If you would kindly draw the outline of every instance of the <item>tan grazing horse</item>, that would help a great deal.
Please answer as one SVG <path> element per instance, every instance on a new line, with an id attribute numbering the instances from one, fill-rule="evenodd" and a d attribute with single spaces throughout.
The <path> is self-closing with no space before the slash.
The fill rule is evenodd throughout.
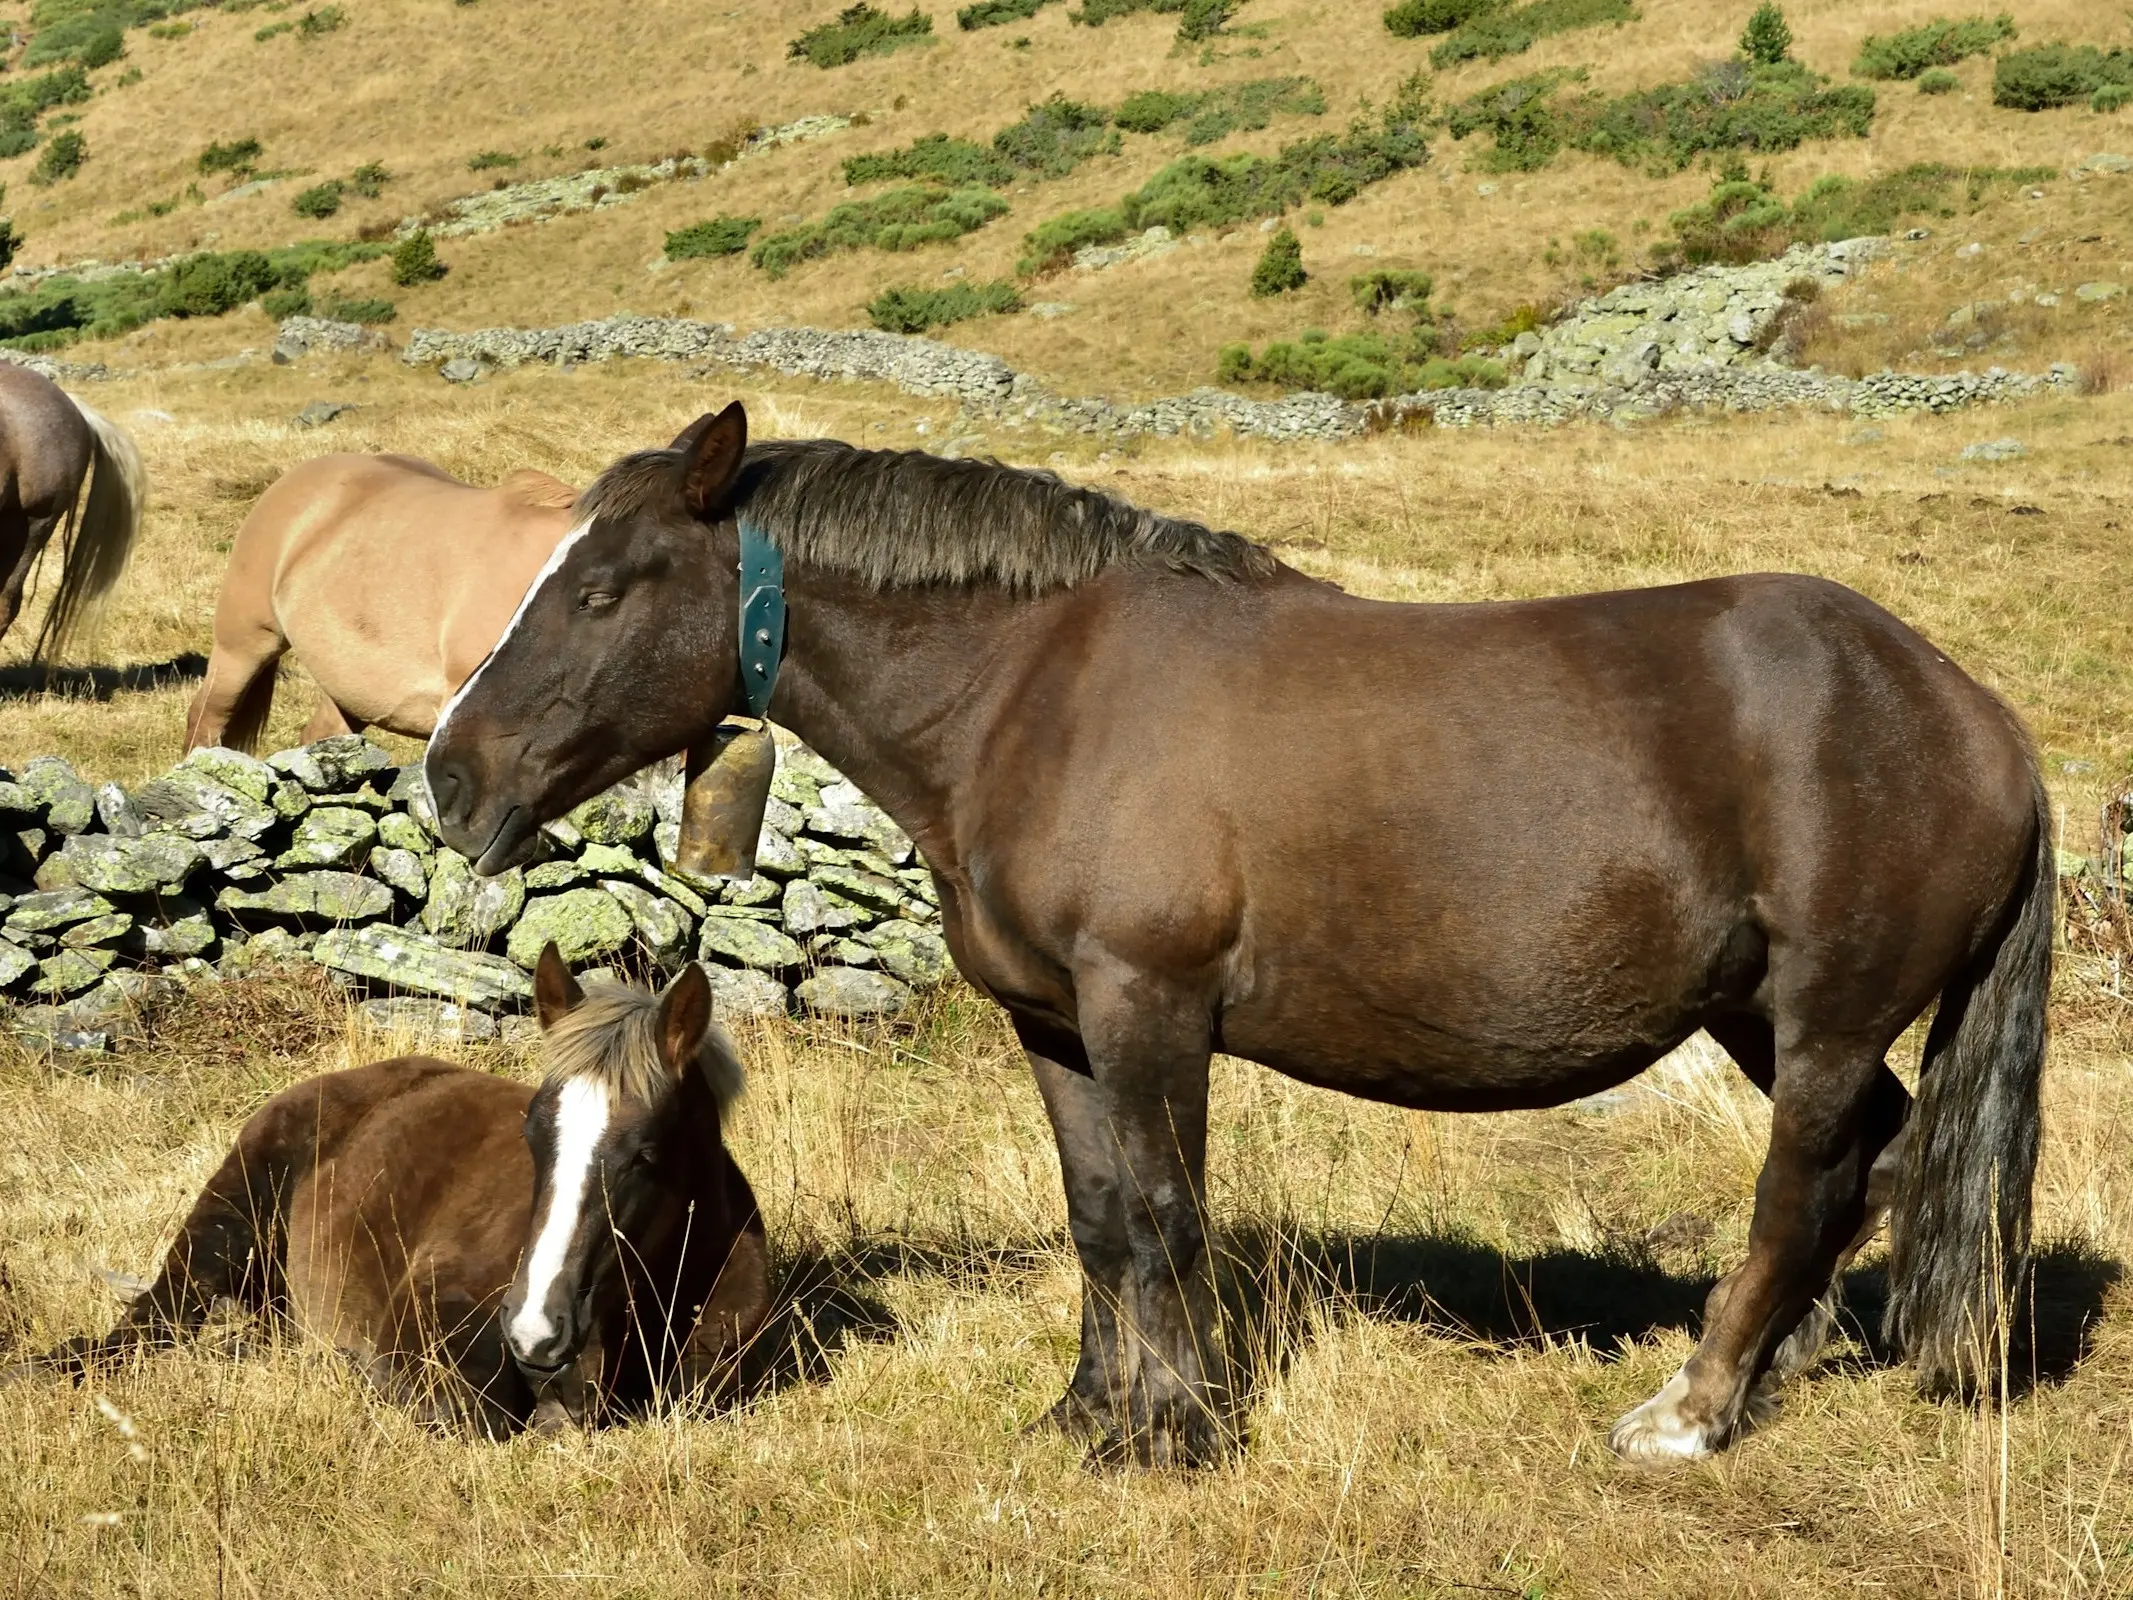
<path id="1" fill-rule="evenodd" d="M 750 1186 L 721 1140 L 722 1113 L 743 1085 L 733 1043 L 713 1020 L 710 984 L 693 963 L 661 994 L 613 983 L 579 987 L 551 942 L 537 964 L 536 993 L 548 1071 L 539 1088 L 425 1057 L 405 1057 L 315 1077 L 276 1094 L 251 1117 L 186 1218 L 158 1276 L 110 1334 L 75 1339 L 0 1374 L 19 1382 L 46 1370 L 79 1373 L 139 1346 L 168 1344 L 199 1327 L 218 1298 L 274 1313 L 341 1352 L 387 1395 L 441 1426 L 469 1423 L 492 1435 L 594 1420 L 601 1411 L 684 1397 L 726 1381 L 768 1312 L 769 1290 L 765 1233 Z"/>
<path id="2" fill-rule="evenodd" d="M 213 744 L 253 750 L 271 710 L 278 661 L 292 647 L 322 693 L 305 740 L 375 727 L 418 738 L 430 733 L 442 703 L 486 656 L 568 527 L 574 490 L 544 473 L 522 469 L 491 490 L 468 486 L 429 463 L 399 455 L 334 454 L 294 466 L 261 496 L 237 534 L 217 607 L 210 665 L 188 714 L 187 749 Z"/>
<path id="3" fill-rule="evenodd" d="M 123 571 L 139 529 L 145 500 L 145 471 L 133 442 L 113 424 L 30 368 L 0 361 L 0 637 L 19 615 L 28 582 L 55 531 L 62 531 L 63 562 L 58 588 L 32 652 L 38 659 L 58 650 Z M 85 505 L 81 493 L 85 478 L 90 484 Z"/>

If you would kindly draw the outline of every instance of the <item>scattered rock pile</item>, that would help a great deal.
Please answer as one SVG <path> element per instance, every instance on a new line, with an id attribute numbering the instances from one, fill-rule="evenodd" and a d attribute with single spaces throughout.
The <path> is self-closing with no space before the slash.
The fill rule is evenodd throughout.
<path id="1" fill-rule="evenodd" d="M 134 790 L 88 784 L 65 760 L 45 756 L 0 779 L 0 991 L 27 1004 L 17 1026 L 77 1043 L 98 1040 L 97 1018 L 130 1005 L 159 984 L 236 975 L 274 962 L 313 961 L 377 998 L 369 1006 L 388 1022 L 418 1013 L 466 1031 L 467 1015 L 518 1011 L 531 996 L 530 970 L 550 938 L 575 966 L 617 961 L 673 971 L 692 956 L 705 962 L 724 1010 L 752 1014 L 799 1008 L 836 1015 L 893 1015 L 950 971 L 931 879 L 898 826 L 804 745 L 783 745 L 754 880 L 742 885 L 695 878 L 674 866 L 682 781 L 672 762 L 595 797 L 544 829 L 534 863 L 487 879 L 439 840 L 421 775 L 358 736 L 341 736 L 260 759 L 221 749 L 196 750 L 169 773 Z"/>

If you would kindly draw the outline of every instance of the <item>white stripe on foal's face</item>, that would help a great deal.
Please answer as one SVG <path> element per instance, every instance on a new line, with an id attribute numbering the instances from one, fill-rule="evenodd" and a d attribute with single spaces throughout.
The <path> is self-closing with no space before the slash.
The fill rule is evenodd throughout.
<path id="1" fill-rule="evenodd" d="M 510 1321 L 506 1333 L 516 1354 L 538 1349 L 556 1330 L 547 1312 L 548 1300 L 568 1257 L 584 1214 L 601 1143 L 609 1125 L 610 1109 L 606 1088 L 587 1079 L 575 1078 L 563 1084 L 555 1099 L 553 1144 L 554 1160 L 549 1187 L 549 1208 L 539 1227 L 526 1268 L 526 1290 L 522 1303 Z"/>
<path id="2" fill-rule="evenodd" d="M 530 606 L 544 585 L 554 577 L 574 547 L 590 530 L 592 523 L 589 519 L 573 527 L 556 546 L 548 559 L 529 585 L 512 617 L 484 660 L 446 701 L 436 721 L 431 738 L 433 742 L 441 738 L 451 715 L 515 632 Z"/>

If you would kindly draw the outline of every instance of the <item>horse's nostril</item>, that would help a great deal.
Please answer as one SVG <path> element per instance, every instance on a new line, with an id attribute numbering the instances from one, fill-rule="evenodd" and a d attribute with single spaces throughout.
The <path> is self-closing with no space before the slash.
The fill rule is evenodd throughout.
<path id="1" fill-rule="evenodd" d="M 468 786 L 460 769 L 453 763 L 432 763 L 426 774 L 433 804 L 440 821 L 452 822 L 462 820 L 467 807 Z"/>

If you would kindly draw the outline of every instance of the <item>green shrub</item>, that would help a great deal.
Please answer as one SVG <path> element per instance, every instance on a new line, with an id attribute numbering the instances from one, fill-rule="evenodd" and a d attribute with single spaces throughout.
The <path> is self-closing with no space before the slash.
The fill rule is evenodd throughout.
<path id="1" fill-rule="evenodd" d="M 329 181 L 301 191 L 292 201 L 292 209 L 299 215 L 313 219 L 323 219 L 334 215 L 340 208 L 344 186 L 338 181 Z"/>
<path id="2" fill-rule="evenodd" d="M 520 165 L 522 158 L 514 154 L 496 150 L 486 150 L 469 158 L 466 165 L 470 172 L 499 169 L 513 169 Z"/>
<path id="3" fill-rule="evenodd" d="M 1563 87 L 1582 78 L 1582 72 L 1539 74 L 1494 85 L 1447 109 L 1444 124 L 1456 140 L 1487 132 L 1494 147 L 1476 163 L 1487 171 L 1539 170 L 1564 147 L 1609 156 L 1627 165 L 1654 164 L 1679 170 L 1700 155 L 1749 150 L 1768 153 L 1792 149 L 1811 139 L 1867 136 L 1875 108 L 1874 91 L 1860 86 L 1832 86 L 1797 62 L 1754 67 L 1737 59 L 1712 65 L 1688 83 L 1661 86 L 1609 98 L 1588 92 L 1565 96 Z"/>
<path id="4" fill-rule="evenodd" d="M 1386 310 L 1403 310 L 1412 312 L 1421 320 L 1430 316 L 1428 303 L 1434 287 L 1431 275 L 1419 270 L 1393 269 L 1377 269 L 1350 277 L 1349 284 L 1351 296 L 1358 309 L 1367 315 L 1375 316 Z"/>
<path id="5" fill-rule="evenodd" d="M 393 284 L 402 287 L 412 287 L 444 278 L 450 268 L 438 258 L 432 236 L 425 230 L 419 230 L 399 242 L 392 250 L 389 272 Z"/>
<path id="6" fill-rule="evenodd" d="M 380 198 L 384 185 L 392 180 L 392 175 L 380 163 L 372 162 L 356 168 L 345 182 L 346 189 L 362 198 L 369 199 Z"/>
<path id="7" fill-rule="evenodd" d="M 959 28 L 968 31 L 1028 20 L 1036 16 L 1040 8 L 1057 0 L 979 0 L 979 2 L 959 9 L 956 14 Z"/>
<path id="8" fill-rule="evenodd" d="M 821 219 L 769 235 L 753 246 L 751 261 L 773 278 L 782 278 L 795 264 L 836 252 L 869 247 L 892 251 L 910 250 L 970 233 L 1009 209 L 1007 202 L 989 189 L 970 187 L 952 190 L 915 186 L 836 206 Z"/>
<path id="9" fill-rule="evenodd" d="M 2098 88 L 2092 95 L 2089 103 L 2092 110 L 2099 114 L 2115 113 L 2133 101 L 2133 84 L 2111 83 Z"/>
<path id="10" fill-rule="evenodd" d="M 155 315 L 179 318 L 219 316 L 262 296 L 268 289 L 283 285 L 281 276 L 267 254 L 249 250 L 215 254 L 199 254 L 179 261 L 163 275 Z"/>
<path id="11" fill-rule="evenodd" d="M 299 21 L 296 30 L 301 37 L 320 37 L 338 30 L 345 25 L 347 18 L 344 9 L 338 5 L 330 5 L 315 11 L 307 11 Z"/>
<path id="12" fill-rule="evenodd" d="M 368 298 L 356 299 L 336 298 L 325 303 L 320 314 L 331 320 L 369 325 L 388 324 L 396 319 L 397 313 L 394 302 L 381 298 Z"/>
<path id="13" fill-rule="evenodd" d="M 197 170 L 204 175 L 222 171 L 241 176 L 247 176 L 254 171 L 262 154 L 262 147 L 259 139 L 247 137 L 226 144 L 212 143 L 197 157 Z"/>
<path id="14" fill-rule="evenodd" d="M 270 290 L 261 297 L 262 309 L 277 321 L 293 316 L 310 315 L 314 306 L 307 284 L 300 283 L 292 286 Z"/>
<path id="15" fill-rule="evenodd" d="M 788 43 L 787 58 L 808 61 L 823 69 L 846 65 L 865 56 L 887 54 L 905 46 L 931 39 L 932 19 L 915 8 L 901 18 L 882 11 L 862 0 L 840 12 L 835 21 L 807 30 Z"/>
<path id="16" fill-rule="evenodd" d="M 922 288 L 914 286 L 892 286 L 882 291 L 866 308 L 875 327 L 888 332 L 910 334 L 988 314 L 1012 313 L 1023 305 L 1015 286 L 1003 280 L 978 284 L 960 282 L 941 288 Z"/>
<path id="17" fill-rule="evenodd" d="M 1116 153 L 1121 146 L 1116 133 L 1109 129 L 1110 116 L 1103 108 L 1066 99 L 1065 95 L 1056 93 L 1043 102 L 1028 107 L 1023 118 L 994 134 L 992 143 L 995 153 L 1015 168 L 1048 178 L 1064 177 L 1083 162 L 1099 154 Z"/>
<path id="18" fill-rule="evenodd" d="M 1182 43 L 1194 43 L 1212 38 L 1223 32 L 1232 19 L 1241 0 L 1185 0 L 1175 38 Z"/>
<path id="19" fill-rule="evenodd" d="M 1431 64 L 1441 70 L 1472 59 L 1495 59 L 1524 52 L 1541 38 L 1578 29 L 1633 20 L 1638 15 L 1630 0 L 1534 0 L 1528 4 L 1490 10 L 1461 26 L 1431 51 Z"/>
<path id="20" fill-rule="evenodd" d="M 88 149 L 85 137 L 76 130 L 68 129 L 52 136 L 28 177 L 33 184 L 48 186 L 73 177 L 87 158 Z"/>
<path id="21" fill-rule="evenodd" d="M 11 265 L 25 238 L 11 218 L 0 217 L 0 271 Z"/>
<path id="22" fill-rule="evenodd" d="M 1327 392 L 1348 400 L 1378 399 L 1397 394 L 1458 387 L 1500 388 L 1507 380 L 1503 367 L 1491 360 L 1470 356 L 1448 359 L 1436 354 L 1433 336 L 1421 329 L 1402 342 L 1374 330 L 1329 337 L 1321 330 L 1308 330 L 1296 342 L 1272 341 L 1257 358 L 1245 344 L 1226 345 L 1219 354 L 1217 374 L 1220 381 L 1270 383 L 1292 390 Z"/>
<path id="23" fill-rule="evenodd" d="M 1067 212 L 1046 221 L 1025 236 L 1026 254 L 1018 264 L 1018 271 L 1027 274 L 1066 264 L 1080 248 L 1119 241 L 1129 230 L 1122 212 L 1113 206 Z"/>
<path id="24" fill-rule="evenodd" d="M 262 43 L 294 31 L 295 24 L 288 22 L 280 22 L 263 27 L 255 31 L 253 37 L 255 42 Z"/>
<path id="25" fill-rule="evenodd" d="M 1950 67 L 1972 56 L 1983 54 L 2002 41 L 2017 36 L 2012 16 L 2003 12 L 1996 17 L 1977 16 L 1958 20 L 1938 19 L 1890 35 L 1866 37 L 1852 66 L 1854 75 L 1881 80 L 1911 80 L 1933 69 Z"/>
<path id="26" fill-rule="evenodd" d="M 1960 88 L 1961 79 L 1954 73 L 1944 68 L 1932 68 L 1919 75 L 1917 85 L 1918 91 L 1931 97 L 1953 92 Z"/>
<path id="27" fill-rule="evenodd" d="M 721 257 L 740 253 L 746 248 L 748 240 L 762 226 L 760 217 L 739 217 L 722 214 L 665 235 L 664 254 L 668 260 Z"/>
<path id="28" fill-rule="evenodd" d="M 1015 180 L 1016 169 L 992 150 L 972 142 L 938 133 L 923 136 L 905 149 L 848 157 L 841 165 L 847 186 L 889 180 L 909 181 L 927 179 L 953 186 L 976 184 L 1000 187 Z"/>
<path id="29" fill-rule="evenodd" d="M 1754 66 L 1778 66 L 1789 59 L 1793 37 L 1782 11 L 1772 0 L 1764 0 L 1751 15 L 1738 44 L 1740 56 Z"/>
<path id="30" fill-rule="evenodd" d="M 85 69 L 93 70 L 120 59 L 125 53 L 123 32 L 115 26 L 98 31 L 83 46 L 77 58 Z"/>
<path id="31" fill-rule="evenodd" d="M 1384 25 L 1396 37 L 1410 38 L 1450 32 L 1497 8 L 1504 0 L 1402 0 L 1382 14 Z"/>
<path id="32" fill-rule="evenodd" d="M 1149 89 L 1128 97 L 1111 116 L 1115 125 L 1125 131 L 1146 134 L 1156 133 L 1181 121 L 1187 123 L 1186 138 L 1189 145 L 1211 143 L 1240 128 L 1255 130 L 1267 126 L 1276 114 L 1322 115 L 1326 108 L 1323 92 L 1313 79 L 1302 76 L 1254 80 L 1198 94 Z"/>
<path id="33" fill-rule="evenodd" d="M 76 63 L 38 76 L 0 83 L 0 158 L 25 154 L 38 143 L 37 125 L 42 114 L 54 107 L 86 101 L 91 93 L 85 69 Z"/>
<path id="34" fill-rule="evenodd" d="M 2041 111 L 2092 99 L 2101 88 L 2133 84 L 2133 50 L 2116 50 L 2106 53 L 2094 47 L 2047 44 L 2007 53 L 1999 58 L 1995 68 L 1993 100 L 1995 105 L 2028 111 Z"/>
<path id="35" fill-rule="evenodd" d="M 1303 264 L 1299 239 L 1291 229 L 1283 227 L 1273 234 L 1255 266 L 1250 281 L 1250 293 L 1257 298 L 1266 298 L 1300 289 L 1309 279 Z"/>

